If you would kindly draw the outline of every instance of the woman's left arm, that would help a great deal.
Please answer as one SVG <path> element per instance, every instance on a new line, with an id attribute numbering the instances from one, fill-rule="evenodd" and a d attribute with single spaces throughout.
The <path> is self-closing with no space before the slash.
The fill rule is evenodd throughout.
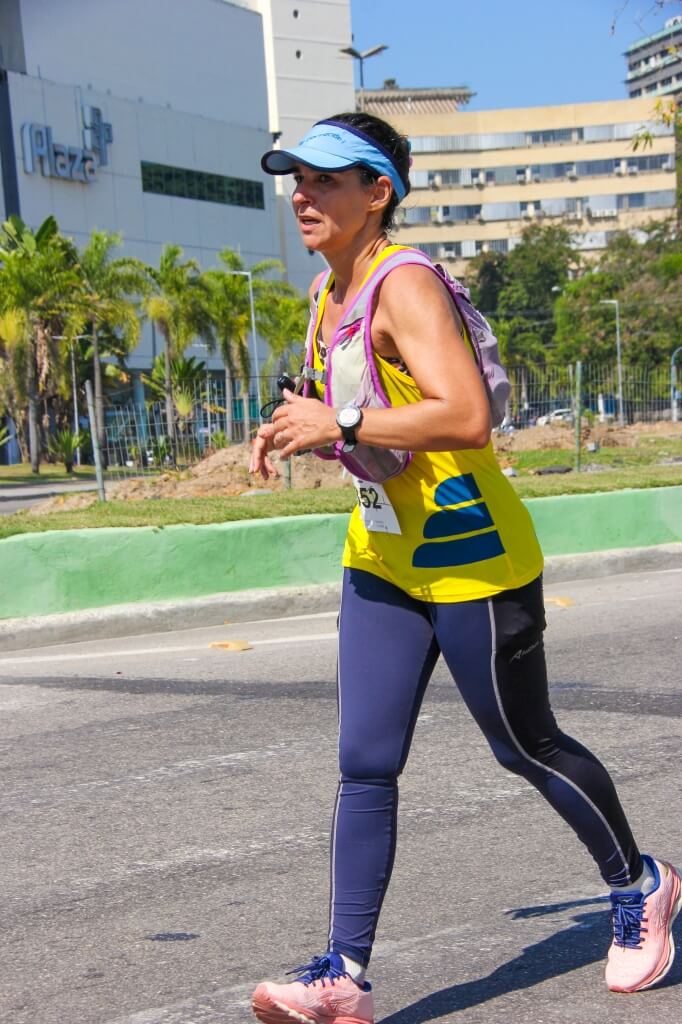
<path id="1" fill-rule="evenodd" d="M 403 266 L 395 269 L 383 282 L 371 327 L 374 339 L 396 350 L 407 366 L 423 397 L 419 402 L 388 409 L 364 409 L 362 422 L 355 434 L 360 442 L 393 449 L 419 451 L 442 451 L 482 448 L 489 442 L 491 425 L 489 404 L 477 364 L 460 332 L 451 297 L 442 282 L 427 267 Z M 275 445 L 284 458 L 302 448 L 318 447 L 341 439 L 341 432 L 336 423 L 336 411 L 315 400 L 305 399 L 285 393 L 287 404 L 278 408 L 273 417 Z"/>

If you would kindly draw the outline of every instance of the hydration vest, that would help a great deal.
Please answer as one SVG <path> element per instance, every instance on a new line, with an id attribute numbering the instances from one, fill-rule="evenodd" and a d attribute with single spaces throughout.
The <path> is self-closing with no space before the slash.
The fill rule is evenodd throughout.
<path id="1" fill-rule="evenodd" d="M 471 302 L 468 290 L 418 249 L 391 246 L 384 250 L 370 271 L 336 329 L 327 349 L 326 365 L 323 370 L 315 368 L 314 347 L 320 319 L 320 296 L 325 295 L 329 287 L 332 270 L 321 275 L 313 300 L 306 344 L 306 357 L 303 369 L 304 395 L 315 396 L 315 382 L 323 384 L 325 403 L 335 408 L 351 404 L 363 408 L 390 408 L 379 377 L 371 337 L 371 324 L 376 289 L 388 274 L 398 266 L 411 265 L 425 266 L 438 276 L 447 289 L 463 324 L 486 389 L 494 427 L 502 422 L 510 390 L 509 380 L 500 362 L 497 341 L 487 321 Z M 412 453 L 358 443 L 351 453 L 342 452 L 343 440 L 314 452 L 323 459 L 337 459 L 355 476 L 365 480 L 380 483 L 402 473 L 412 459 Z"/>

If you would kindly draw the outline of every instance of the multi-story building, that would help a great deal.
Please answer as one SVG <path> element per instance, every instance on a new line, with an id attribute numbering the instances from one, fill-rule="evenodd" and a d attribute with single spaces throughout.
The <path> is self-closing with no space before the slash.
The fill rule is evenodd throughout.
<path id="1" fill-rule="evenodd" d="M 246 266 L 269 257 L 285 258 L 289 279 L 302 289 L 308 286 L 315 269 L 303 246 L 291 244 L 293 220 L 276 192 L 277 182 L 261 170 L 260 157 L 280 134 L 286 142 L 296 142 L 314 119 L 354 104 L 353 63 L 338 50 L 350 40 L 349 0 L 191 0 L 59 0 L 1 0 L 0 15 L 0 219 L 17 212 L 33 228 L 53 213 L 64 233 L 83 246 L 94 227 L 122 233 L 125 252 L 154 265 L 164 243 L 177 243 L 204 268 L 215 265 L 218 252 L 225 247 L 240 251 Z M 157 340 L 148 324 L 141 344 L 128 361 L 134 371 L 148 370 L 157 351 Z M 209 367 L 217 371 L 223 363 L 209 357 Z M 193 353 L 206 360 L 205 350 Z"/>
<path id="2" fill-rule="evenodd" d="M 352 61 L 340 52 L 351 40 L 350 0 L 242 0 L 263 16 L 268 90 L 270 127 L 275 143 L 284 148 L 296 145 L 316 120 L 355 108 Z M 303 248 L 297 225 L 292 215 L 290 201 L 291 185 L 287 178 L 278 177 L 273 181 L 277 200 L 280 255 L 287 268 L 288 279 L 302 290 L 306 290 L 315 274 L 324 265 L 320 257 Z"/>
<path id="3" fill-rule="evenodd" d="M 645 99 L 484 111 L 430 111 L 421 91 L 390 87 L 390 121 L 411 138 L 412 149 L 412 191 L 404 203 L 395 241 L 417 246 L 445 264 L 458 276 L 466 276 L 466 261 L 486 249 L 507 252 L 517 244 L 526 225 L 539 221 L 564 224 L 570 231 L 577 249 L 587 252 L 603 249 L 613 231 L 636 230 L 651 220 L 671 217 L 675 203 L 674 140 L 671 127 L 651 120 L 651 102 Z M 386 114 L 388 102 L 383 90 L 364 92 L 365 109 Z M 644 125 L 652 132 L 652 145 L 644 151 L 633 151 L 632 138 Z"/>
<path id="4" fill-rule="evenodd" d="M 637 40 L 630 45 L 625 52 L 628 68 L 626 82 L 628 93 L 631 98 L 671 95 L 682 92 L 682 14 L 666 20 L 663 29 L 649 36 Z"/>

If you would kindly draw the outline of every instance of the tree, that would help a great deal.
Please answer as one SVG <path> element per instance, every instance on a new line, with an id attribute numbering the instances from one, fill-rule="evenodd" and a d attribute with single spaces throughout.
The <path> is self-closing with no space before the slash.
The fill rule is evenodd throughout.
<path id="1" fill-rule="evenodd" d="M 259 302 L 259 331 L 267 343 L 270 350 L 270 355 L 264 366 L 264 374 L 289 372 L 295 374 L 299 372 L 305 356 L 305 343 L 310 312 L 308 301 L 292 288 L 290 293 L 274 294 L 268 302 Z"/>
<path id="2" fill-rule="evenodd" d="M 247 270 L 239 254 L 229 249 L 224 249 L 217 255 L 222 267 L 205 271 L 204 278 L 210 291 L 210 310 L 216 338 L 226 369 L 226 406 L 228 410 L 228 435 L 231 436 L 230 408 L 232 379 L 238 378 L 242 386 L 245 440 L 250 432 L 249 385 L 252 370 L 249 349 L 249 336 L 251 332 L 251 300 Z M 290 295 L 293 289 L 285 282 L 264 277 L 271 272 L 285 269 L 279 260 L 267 259 L 248 268 L 253 294 L 256 329 L 265 334 L 272 322 L 272 308 L 283 295 Z"/>
<path id="3" fill-rule="evenodd" d="M 143 300 L 143 308 L 161 334 L 164 344 L 165 406 L 168 437 L 172 444 L 175 437 L 171 371 L 172 359 L 182 355 L 196 335 L 203 337 L 211 348 L 214 343 L 213 322 L 209 308 L 209 289 L 195 260 L 182 261 L 183 251 L 179 246 L 168 244 L 162 250 L 158 269 L 149 267 L 148 272 L 152 283 L 151 292 Z"/>
<path id="4" fill-rule="evenodd" d="M 33 473 L 39 473 L 41 449 L 38 415 L 39 401 L 63 387 L 65 380 L 65 346 L 58 343 L 61 336 L 72 337 L 77 331 L 81 313 L 79 280 L 75 247 L 59 233 L 56 220 L 50 215 L 34 233 L 19 217 L 13 216 L 3 224 L 0 239 L 0 312 L 4 315 L 0 343 L 2 347 L 3 375 L 14 390 L 16 405 L 28 405 L 29 451 Z M 15 409 L 13 417 L 21 430 L 21 415 L 17 418 Z"/>
<path id="5" fill-rule="evenodd" d="M 655 222 L 644 229 L 645 239 L 642 244 L 626 233 L 620 233 L 610 239 L 597 264 L 565 287 L 555 307 L 557 355 L 564 360 L 582 359 L 599 362 L 613 362 L 615 357 L 615 310 L 603 301 L 618 300 L 621 326 L 622 353 L 625 361 L 649 366 L 659 364 L 668 358 L 682 333 L 682 243 L 669 223 Z"/>
<path id="6" fill-rule="evenodd" d="M 79 257 L 80 277 L 86 305 L 86 331 L 91 335 L 96 427 L 101 450 L 106 450 L 101 356 L 115 353 L 119 356 L 129 354 L 140 340 L 140 319 L 138 313 L 138 301 L 150 288 L 149 273 L 144 264 L 131 257 L 112 258 L 112 251 L 123 243 L 120 235 L 104 231 L 93 231 L 89 241 Z"/>
<path id="7" fill-rule="evenodd" d="M 524 335 L 546 349 L 552 338 L 554 327 L 552 317 L 552 309 L 557 296 L 565 286 L 571 273 L 577 271 L 577 261 L 569 232 L 562 226 L 534 224 L 525 229 L 520 242 L 508 256 L 505 271 L 505 284 L 499 295 L 498 312 L 506 319 L 514 319 L 516 323 L 516 334 Z"/>
<path id="8" fill-rule="evenodd" d="M 495 251 L 485 251 L 471 260 L 467 272 L 467 279 L 473 304 L 486 316 L 494 315 L 497 311 L 500 294 L 507 282 L 507 254 Z"/>

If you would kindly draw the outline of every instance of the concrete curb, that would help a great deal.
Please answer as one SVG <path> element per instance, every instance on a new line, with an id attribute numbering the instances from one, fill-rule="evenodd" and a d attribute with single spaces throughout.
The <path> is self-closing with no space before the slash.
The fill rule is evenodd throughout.
<path id="1" fill-rule="evenodd" d="M 151 633 L 273 618 L 336 610 L 339 604 L 340 580 L 334 583 L 249 590 L 181 600 L 123 604 L 62 614 L 0 620 L 0 651 L 6 652 L 72 642 L 133 636 Z M 657 571 L 682 567 L 682 542 L 641 548 L 613 550 L 580 554 L 551 556 L 546 559 L 544 577 L 546 583 L 602 577 L 629 572 Z"/>

